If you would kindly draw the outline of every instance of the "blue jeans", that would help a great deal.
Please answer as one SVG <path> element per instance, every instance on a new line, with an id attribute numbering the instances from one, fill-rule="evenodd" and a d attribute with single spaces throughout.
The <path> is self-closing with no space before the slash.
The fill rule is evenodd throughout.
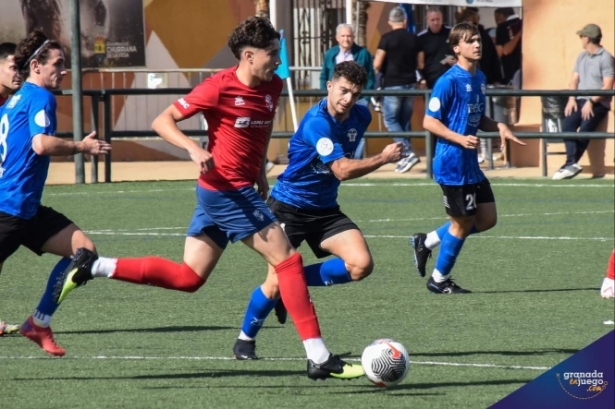
<path id="1" fill-rule="evenodd" d="M 595 132 L 600 123 L 608 113 L 609 109 L 600 103 L 596 103 L 593 108 L 593 112 L 594 116 L 587 120 L 582 119 L 581 111 L 583 107 L 588 101 L 585 99 L 577 99 L 577 109 L 564 119 L 562 127 L 564 132 L 577 132 L 577 128 L 579 132 Z M 566 137 L 565 142 L 567 159 L 563 167 L 566 167 L 578 163 L 585 152 L 590 142 L 590 139 L 567 139 Z"/>
<path id="2" fill-rule="evenodd" d="M 411 127 L 410 121 L 413 114 L 414 96 L 403 97 L 395 96 L 384 96 L 382 108 L 384 122 L 389 132 L 401 132 L 410 131 Z M 412 152 L 412 146 L 409 138 L 397 137 L 393 141 L 403 143 L 407 151 Z M 411 90 L 415 89 L 415 84 L 410 85 L 406 85 L 385 87 L 384 90 Z"/>

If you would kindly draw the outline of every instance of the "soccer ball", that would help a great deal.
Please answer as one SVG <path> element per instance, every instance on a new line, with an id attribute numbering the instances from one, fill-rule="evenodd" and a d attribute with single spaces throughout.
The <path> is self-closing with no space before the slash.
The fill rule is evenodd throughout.
<path id="1" fill-rule="evenodd" d="M 382 338 L 375 341 L 365 348 L 362 354 L 361 359 L 362 366 L 368 379 L 377 386 L 386 387 L 392 386 L 398 384 L 407 376 L 410 366 L 410 362 L 407 350 L 402 344 L 391 339 Z"/>

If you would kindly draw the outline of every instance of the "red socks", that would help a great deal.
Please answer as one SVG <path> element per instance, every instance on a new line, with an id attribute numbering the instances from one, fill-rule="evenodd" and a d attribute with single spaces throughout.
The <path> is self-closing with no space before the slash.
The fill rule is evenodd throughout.
<path id="1" fill-rule="evenodd" d="M 609 265 L 607 271 L 607 277 L 611 279 L 615 279 L 615 250 L 614 250 L 611 255 L 609 262 Z"/>
<path id="2" fill-rule="evenodd" d="M 296 253 L 282 262 L 275 267 L 278 277 L 279 288 L 282 300 L 293 321 L 302 340 L 314 338 L 321 338 L 321 334 L 314 306 L 310 298 L 304 273 L 302 257 L 300 253 Z"/>
<path id="3" fill-rule="evenodd" d="M 206 282 L 187 265 L 185 263 L 179 264 L 163 258 L 155 257 L 146 257 L 142 258 L 118 258 L 116 269 L 111 278 L 138 284 L 144 284 L 191 293 L 196 291 Z"/>

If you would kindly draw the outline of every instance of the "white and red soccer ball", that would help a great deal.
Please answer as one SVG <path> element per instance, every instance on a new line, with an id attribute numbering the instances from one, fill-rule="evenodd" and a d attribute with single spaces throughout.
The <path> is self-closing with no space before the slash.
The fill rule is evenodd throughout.
<path id="1" fill-rule="evenodd" d="M 400 383 L 408 374 L 410 367 L 410 362 L 407 350 L 402 344 L 391 339 L 384 338 L 376 340 L 366 347 L 363 352 L 361 358 L 361 362 L 367 378 L 377 386 L 386 387 L 392 386 Z"/>

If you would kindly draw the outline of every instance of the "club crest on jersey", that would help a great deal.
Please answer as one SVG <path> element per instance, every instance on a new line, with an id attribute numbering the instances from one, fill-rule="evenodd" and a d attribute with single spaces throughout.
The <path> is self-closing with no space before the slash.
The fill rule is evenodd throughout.
<path id="1" fill-rule="evenodd" d="M 347 132 L 347 136 L 350 142 L 355 142 L 356 138 L 358 134 L 357 130 L 353 128 Z"/>
<path id="2" fill-rule="evenodd" d="M 468 92 L 472 92 L 472 88 L 471 84 L 466 84 L 466 91 Z"/>
<path id="3" fill-rule="evenodd" d="M 236 98 L 235 96 L 235 106 L 242 106 L 246 104 L 241 96 L 237 96 Z"/>
<path id="4" fill-rule="evenodd" d="M 273 111 L 274 107 L 273 101 L 271 96 L 268 93 L 265 97 L 265 101 L 267 108 L 271 111 Z"/>

